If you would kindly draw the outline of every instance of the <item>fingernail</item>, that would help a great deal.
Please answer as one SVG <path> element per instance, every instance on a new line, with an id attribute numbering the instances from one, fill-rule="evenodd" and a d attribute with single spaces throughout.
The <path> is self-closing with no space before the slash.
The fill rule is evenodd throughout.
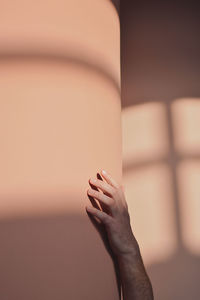
<path id="1" fill-rule="evenodd" d="M 90 180 L 91 183 L 95 183 L 97 180 L 92 178 Z"/>
<path id="2" fill-rule="evenodd" d="M 93 210 L 91 209 L 93 208 L 91 208 L 87 206 L 86 205 L 86 210 L 89 211 Z"/>

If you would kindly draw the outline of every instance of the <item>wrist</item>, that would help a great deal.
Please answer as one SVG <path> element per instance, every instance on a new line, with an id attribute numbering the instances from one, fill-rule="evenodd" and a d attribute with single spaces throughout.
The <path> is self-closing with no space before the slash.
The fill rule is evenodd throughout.
<path id="1" fill-rule="evenodd" d="M 133 238 L 131 242 L 127 248 L 126 246 L 126 251 L 124 248 L 124 251 L 120 251 L 117 255 L 117 259 L 119 260 L 128 261 L 137 259 L 141 257 L 139 246 L 134 236 L 133 237 Z"/>
<path id="2" fill-rule="evenodd" d="M 117 256 L 118 262 L 120 262 L 124 264 L 126 264 L 142 262 L 142 258 L 140 252 L 138 247 L 138 249 L 134 248 L 133 250 L 132 248 L 132 251 L 125 253 L 121 253 Z"/>
<path id="3" fill-rule="evenodd" d="M 131 251 L 125 253 L 121 253 L 117 256 L 117 260 L 120 268 L 122 270 L 126 269 L 131 269 L 132 272 L 137 273 L 143 273 L 144 271 L 144 265 L 138 244 L 134 246 Z"/>

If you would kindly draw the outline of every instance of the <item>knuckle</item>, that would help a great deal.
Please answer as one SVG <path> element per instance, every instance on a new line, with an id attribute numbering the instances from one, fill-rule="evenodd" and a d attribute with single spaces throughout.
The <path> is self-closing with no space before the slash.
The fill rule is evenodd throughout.
<path id="1" fill-rule="evenodd" d="M 113 198 L 109 198 L 108 201 L 108 205 L 111 207 L 115 206 L 115 200 Z"/>
<path id="2" fill-rule="evenodd" d="M 118 195 L 118 190 L 114 188 L 112 191 L 112 196 L 115 197 Z"/>
<path id="3" fill-rule="evenodd" d="M 103 182 L 101 181 L 103 180 L 98 180 L 98 187 L 103 188 L 104 186 Z"/>
<path id="4" fill-rule="evenodd" d="M 101 181 L 101 180 L 95 178 L 94 181 L 96 184 L 97 185 L 99 185 Z"/>
<path id="5" fill-rule="evenodd" d="M 105 202 L 105 198 L 104 194 L 100 193 L 99 192 L 98 198 L 104 202 Z"/>
<path id="6" fill-rule="evenodd" d="M 99 195 L 98 191 L 94 190 L 93 193 L 94 196 L 97 197 L 98 197 L 98 193 Z"/>
<path id="7" fill-rule="evenodd" d="M 121 215 L 126 216 L 127 216 L 128 212 L 127 208 L 123 205 L 120 205 L 120 211 Z"/>
<path id="8" fill-rule="evenodd" d="M 101 180 L 98 179 L 97 182 L 97 187 L 101 189 L 104 189 L 105 187 L 105 183 Z"/>

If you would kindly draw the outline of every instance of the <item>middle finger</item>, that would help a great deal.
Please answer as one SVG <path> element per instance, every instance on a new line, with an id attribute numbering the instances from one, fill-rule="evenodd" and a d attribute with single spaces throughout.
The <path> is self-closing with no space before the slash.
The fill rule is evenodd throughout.
<path id="1" fill-rule="evenodd" d="M 90 180 L 90 184 L 91 183 L 98 188 L 104 192 L 108 193 L 111 196 L 111 198 L 114 192 L 114 188 L 102 180 L 94 178 L 90 178 L 89 182 Z"/>

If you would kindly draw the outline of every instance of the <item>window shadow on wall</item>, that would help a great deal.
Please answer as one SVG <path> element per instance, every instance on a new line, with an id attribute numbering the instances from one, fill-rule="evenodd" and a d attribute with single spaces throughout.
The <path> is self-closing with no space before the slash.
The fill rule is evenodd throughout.
<path id="1" fill-rule="evenodd" d="M 121 3 L 122 81 L 122 111 L 135 108 L 153 102 L 161 104 L 165 111 L 168 149 L 166 156 L 156 156 L 151 160 L 145 159 L 129 161 L 129 163 L 124 165 L 124 175 L 134 171 L 135 173 L 142 168 L 162 163 L 166 165 L 169 170 L 174 210 L 170 218 L 175 219 L 173 230 L 176 238 L 176 247 L 174 252 L 170 254 L 168 258 L 156 261 L 147 267 L 153 284 L 156 299 L 170 300 L 181 299 L 199 299 L 200 295 L 199 281 L 200 271 L 200 251 L 198 246 L 194 252 L 185 236 L 185 231 L 190 232 L 189 226 L 193 217 L 191 213 L 190 206 L 196 196 L 192 195 L 192 188 L 196 194 L 200 188 L 195 184 L 191 187 L 191 199 L 186 200 L 190 195 L 184 183 L 188 186 L 189 179 L 188 174 L 193 175 L 196 171 L 185 169 L 185 180 L 180 180 L 180 165 L 191 161 L 199 165 L 200 153 L 198 136 L 193 133 L 200 130 L 200 122 L 192 120 L 192 114 L 190 114 L 191 124 L 197 124 L 196 130 L 193 125 L 187 132 L 189 139 L 182 139 L 186 133 L 184 125 L 188 118 L 183 116 L 182 124 L 175 116 L 181 112 L 181 105 L 174 113 L 173 108 L 176 99 L 182 98 L 185 106 L 184 98 L 189 102 L 185 107 L 186 116 L 192 106 L 194 97 L 199 108 L 200 90 L 199 86 L 200 72 L 200 31 L 199 4 L 195 1 L 188 3 L 170 1 L 166 2 L 130 1 L 126 0 Z M 190 243 L 196 242 L 191 228 L 191 234 Z M 189 203 L 183 212 L 184 200 Z M 160 245 L 160 252 L 164 251 L 162 243 Z M 146 128 L 147 138 L 151 138 L 148 134 L 148 128 Z M 161 126 L 158 121 L 157 126 Z M 193 136 L 193 141 L 189 138 Z"/>

